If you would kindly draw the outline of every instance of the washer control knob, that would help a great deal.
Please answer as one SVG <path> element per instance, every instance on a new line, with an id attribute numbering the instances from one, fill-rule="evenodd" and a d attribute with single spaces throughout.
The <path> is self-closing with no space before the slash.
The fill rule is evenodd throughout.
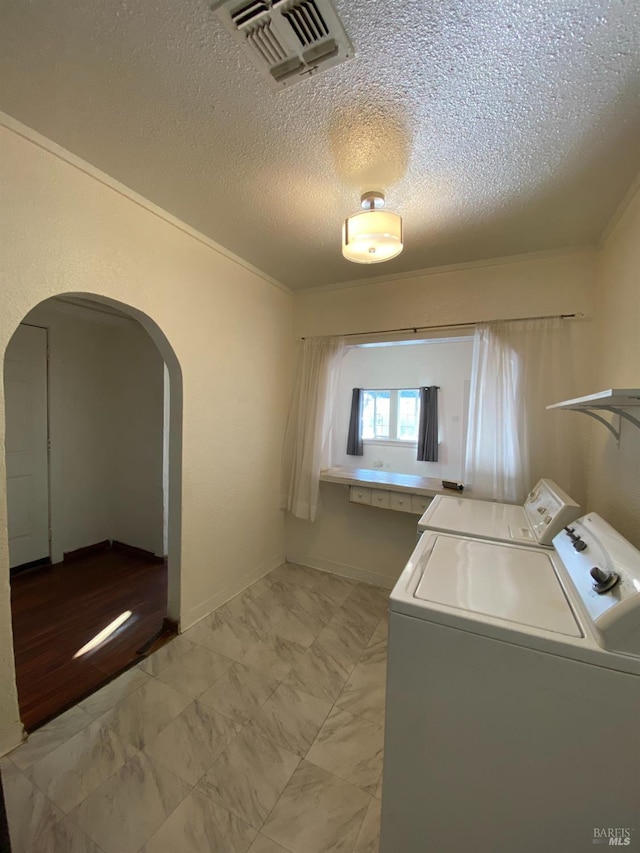
<path id="1" fill-rule="evenodd" d="M 593 579 L 593 588 L 598 594 L 602 594 L 613 588 L 619 581 L 620 577 L 617 573 L 605 571 L 598 567 L 594 567 L 590 570 L 590 574 Z"/>
<path id="2" fill-rule="evenodd" d="M 572 543 L 574 548 L 577 552 L 582 552 L 587 548 L 587 544 L 583 540 L 578 537 L 575 537 Z"/>

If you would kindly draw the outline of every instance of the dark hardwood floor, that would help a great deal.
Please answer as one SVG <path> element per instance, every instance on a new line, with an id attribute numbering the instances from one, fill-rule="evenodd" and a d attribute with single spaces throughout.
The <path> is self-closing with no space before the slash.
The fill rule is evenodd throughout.
<path id="1" fill-rule="evenodd" d="M 89 694 L 140 658 L 136 653 L 162 631 L 167 602 L 167 568 L 164 562 L 127 548 L 105 546 L 68 561 L 16 575 L 11 582 L 12 613 L 17 685 L 21 719 L 29 732 Z M 92 651 L 74 659 L 77 652 L 126 610 L 133 614 L 108 640 Z"/>

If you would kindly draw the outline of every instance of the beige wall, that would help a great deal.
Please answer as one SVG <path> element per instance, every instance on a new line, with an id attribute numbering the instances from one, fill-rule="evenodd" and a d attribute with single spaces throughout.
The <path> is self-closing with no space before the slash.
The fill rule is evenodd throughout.
<path id="1" fill-rule="evenodd" d="M 286 522 L 286 554 L 289 561 L 391 588 L 404 567 L 416 543 L 418 515 L 349 503 L 349 487 L 341 484 L 320 482 L 320 512 L 313 524 L 288 515 Z"/>
<path id="2" fill-rule="evenodd" d="M 478 320 L 579 312 L 585 315 L 583 319 L 571 321 L 572 350 L 574 358 L 575 396 L 592 391 L 591 357 L 595 326 L 594 317 L 595 253 L 589 250 L 578 250 L 521 259 L 506 259 L 490 264 L 473 265 L 365 285 L 296 294 L 294 298 L 294 328 L 296 337 L 347 333 L 436 324 L 473 322 Z M 391 585 L 402 569 L 413 547 L 418 517 L 393 511 L 353 505 L 348 502 L 346 486 L 324 483 L 321 487 L 322 512 L 314 525 L 288 516 L 286 523 L 287 556 L 294 561 Z M 559 482 L 579 500 L 586 500 L 586 458 L 583 470 L 572 471 L 572 483 Z M 576 423 L 576 434 L 588 433 L 589 425 L 585 420 Z M 564 417 L 581 417 L 564 413 Z M 554 477 L 553 470 L 544 475 Z"/>
<path id="3" fill-rule="evenodd" d="M 599 345 L 594 378 L 593 392 L 610 388 L 640 388 L 640 189 L 623 210 L 598 255 L 597 268 L 597 298 L 599 325 Z M 640 429 L 623 420 L 620 448 L 613 437 L 603 426 L 594 422 L 592 428 L 591 460 L 589 490 L 589 506 L 622 532 L 635 546 L 640 548 Z M 640 419 L 640 407 L 628 411 Z"/>
<path id="4" fill-rule="evenodd" d="M 594 271 L 594 252 L 585 249 L 512 259 L 506 258 L 490 263 L 472 264 L 367 284 L 296 293 L 294 301 L 294 332 L 296 337 L 341 334 L 426 325 L 470 322 L 582 311 L 588 316 L 581 322 L 578 335 L 589 336 L 593 318 L 592 290 Z"/>
<path id="5" fill-rule="evenodd" d="M 0 314 L 0 354 L 20 321 L 38 302 L 60 293 L 99 294 L 129 306 L 163 331 L 183 370 L 182 483 L 182 532 L 179 546 L 181 619 L 186 627 L 279 561 L 283 553 L 282 515 L 278 508 L 281 444 L 289 393 L 292 299 L 288 292 L 221 252 L 210 243 L 76 159 L 10 121 L 14 129 L 0 129 L 2 169 L 2 310 Z M 4 458 L 0 458 L 0 754 L 16 744 L 20 736 L 15 687 L 10 614 Z M 4 442 L 4 400 L 0 390 L 0 445 Z"/>
<path id="6" fill-rule="evenodd" d="M 125 321 L 117 324 L 111 366 L 112 375 L 115 379 L 112 392 L 114 416 L 111 440 L 112 477 L 111 504 L 111 539 L 145 549 L 159 555 L 164 555 L 163 538 L 163 479 L 164 365 L 157 347 L 137 322 Z"/>

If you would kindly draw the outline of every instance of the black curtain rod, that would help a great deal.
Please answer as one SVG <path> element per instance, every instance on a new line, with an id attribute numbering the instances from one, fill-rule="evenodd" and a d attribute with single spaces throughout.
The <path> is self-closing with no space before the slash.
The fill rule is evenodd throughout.
<path id="1" fill-rule="evenodd" d="M 582 318 L 584 315 L 580 312 L 568 314 L 544 315 L 514 318 L 510 318 L 505 320 L 490 320 L 470 321 L 465 323 L 445 324 L 430 326 L 420 326 L 370 331 L 351 333 L 345 333 L 343 336 L 347 338 L 380 334 L 403 333 L 411 332 L 415 334 L 419 331 L 426 331 L 444 329 L 465 328 L 491 322 L 517 322 L 531 320 L 556 319 L 565 319 Z M 302 336 L 301 340 L 307 339 Z"/>

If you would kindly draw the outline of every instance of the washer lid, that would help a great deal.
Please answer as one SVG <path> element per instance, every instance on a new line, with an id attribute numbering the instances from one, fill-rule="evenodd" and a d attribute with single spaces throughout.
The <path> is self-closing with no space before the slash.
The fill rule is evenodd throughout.
<path id="1" fill-rule="evenodd" d="M 537 545 L 537 540 L 531 528 L 523 507 L 486 501 L 448 496 L 436 496 L 418 523 L 418 529 L 435 529 L 440 531 L 502 541 L 522 541 Z"/>
<path id="2" fill-rule="evenodd" d="M 466 611 L 479 615 L 576 637 L 583 636 L 548 555 L 544 552 L 526 548 L 516 548 L 489 542 L 437 536 L 432 550 L 424 556 L 422 576 L 414 594 L 414 598 Z"/>

